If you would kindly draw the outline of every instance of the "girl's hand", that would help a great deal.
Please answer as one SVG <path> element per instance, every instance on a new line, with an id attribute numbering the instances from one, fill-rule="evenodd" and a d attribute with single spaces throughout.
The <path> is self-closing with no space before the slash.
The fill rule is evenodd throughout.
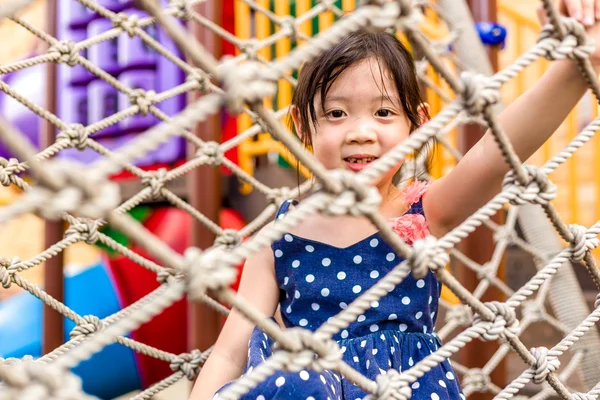
<path id="1" fill-rule="evenodd" d="M 596 0 L 560 0 L 559 5 L 559 12 L 563 14 L 571 17 L 577 20 L 587 27 L 593 27 L 600 19 L 600 1 Z"/>
<path id="2" fill-rule="evenodd" d="M 590 60 L 596 69 L 600 70 L 600 0 L 558 0 L 558 10 L 563 15 L 571 17 L 583 24 L 589 37 L 593 40 L 596 47 L 595 51 L 590 56 Z M 539 4 L 537 10 L 537 14 L 541 24 L 544 25 L 548 22 L 546 14 L 541 4 Z"/>

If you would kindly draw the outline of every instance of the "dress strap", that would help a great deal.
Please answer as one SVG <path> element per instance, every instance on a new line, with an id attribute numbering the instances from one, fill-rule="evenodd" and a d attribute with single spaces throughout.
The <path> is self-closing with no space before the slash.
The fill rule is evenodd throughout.
<path id="1" fill-rule="evenodd" d="M 295 205 L 294 206 L 298 204 L 297 200 L 290 199 L 283 202 L 278 211 L 276 215 L 276 219 L 280 219 L 283 218 L 289 209 L 291 205 Z"/>

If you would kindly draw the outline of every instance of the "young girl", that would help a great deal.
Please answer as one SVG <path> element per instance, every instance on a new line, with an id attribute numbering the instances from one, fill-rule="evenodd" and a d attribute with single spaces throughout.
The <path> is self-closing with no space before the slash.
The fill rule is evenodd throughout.
<path id="1" fill-rule="evenodd" d="M 326 168 L 359 171 L 397 145 L 426 120 L 428 107 L 421 99 L 412 56 L 393 35 L 383 33 L 357 32 L 302 67 L 293 101 L 291 112 L 297 134 Z M 343 309 L 401 261 L 366 218 L 317 216 L 308 219 L 268 247 L 247 259 L 238 294 L 267 316 L 273 316 L 279 307 L 284 326 L 314 330 Z M 400 167 L 383 176 L 376 185 L 383 199 L 379 210 L 408 244 L 431 234 L 439 238 L 482 206 L 498 192 L 508 168 L 489 132 L 447 176 L 430 184 L 419 181 L 399 189 L 395 177 Z M 333 338 L 339 343 L 344 361 L 371 380 L 390 369 L 404 371 L 440 347 L 440 343 L 434 332 L 440 285 L 430 271 L 425 278 L 416 280 L 410 274 L 396 288 Z M 575 62 L 566 60 L 554 62 L 547 74 L 533 88 L 504 111 L 500 120 L 521 160 L 526 160 L 552 134 L 587 89 Z M 225 384 L 252 370 L 272 354 L 273 341 L 234 309 L 227 320 L 210 357 L 201 372 L 192 394 L 194 400 L 210 399 Z M 315 400 L 362 399 L 367 394 L 335 371 L 318 372 L 307 370 L 297 373 L 277 372 L 246 394 L 242 399 L 311 399 Z M 447 361 L 434 368 L 411 386 L 413 399 L 464 399 L 452 366 Z M 564 0 L 569 13 L 590 27 L 600 15 L 600 6 L 588 0 Z M 286 201 L 278 212 L 276 220 L 283 218 L 293 204 Z M 587 30 L 595 38 L 600 35 L 594 25 Z M 596 66 L 598 54 L 591 56 Z"/>

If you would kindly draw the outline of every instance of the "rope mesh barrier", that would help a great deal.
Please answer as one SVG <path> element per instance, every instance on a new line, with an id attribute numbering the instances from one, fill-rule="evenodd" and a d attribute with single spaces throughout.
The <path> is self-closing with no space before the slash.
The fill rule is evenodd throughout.
<path id="1" fill-rule="evenodd" d="M 276 352 L 261 365 L 240 378 L 220 394 L 220 399 L 237 399 L 277 370 L 333 369 L 369 393 L 369 399 L 410 399 L 412 383 L 474 340 L 501 342 L 499 349 L 482 368 L 468 368 L 454 361 L 465 395 L 485 390 L 493 393 L 496 399 L 522 398 L 520 392 L 529 383 L 541 385 L 536 400 L 555 394 L 564 399 L 598 399 L 600 383 L 585 393 L 574 392 L 566 383 L 583 356 L 578 350 L 561 370 L 560 360 L 600 318 L 600 296 L 588 316 L 572 330 L 546 311 L 547 286 L 560 267 L 571 261 L 583 263 L 596 286 L 600 290 L 600 273 L 591 252 L 599 244 L 600 221 L 590 227 L 565 224 L 552 204 L 558 190 L 548 176 L 594 136 L 600 120 L 594 119 L 564 148 L 541 167 L 525 164 L 515 153 L 493 109 L 501 101 L 500 88 L 538 59 L 574 59 L 598 102 L 600 89 L 588 56 L 594 49 L 578 21 L 559 16 L 551 0 L 541 0 L 550 23 L 542 28 L 537 44 L 506 68 L 488 78 L 465 70 L 457 74 L 449 65 L 461 65 L 448 49 L 458 34 L 435 3 L 422 0 L 366 1 L 348 14 L 332 1 L 323 1 L 296 18 L 278 15 L 249 0 L 243 1 L 279 28 L 265 39 L 240 39 L 194 10 L 200 0 L 171 0 L 164 9 L 152 0 L 140 1 L 149 18 L 113 12 L 90 0 L 76 0 L 113 24 L 110 30 L 77 43 L 54 38 L 18 17 L 25 0 L 0 9 L 0 13 L 28 30 L 47 45 L 47 53 L 0 66 L 1 75 L 48 62 L 83 67 L 128 98 L 130 106 L 91 125 L 68 123 L 0 81 L 0 89 L 59 130 L 55 143 L 37 152 L 18 130 L 0 119 L 0 137 L 17 157 L 0 160 L 0 183 L 23 190 L 19 200 L 0 209 L 0 224 L 27 213 L 70 224 L 63 239 L 29 260 L 0 258 L 0 283 L 4 289 L 17 284 L 76 324 L 67 343 L 36 360 L 29 358 L 0 360 L 0 399 L 27 397 L 29 393 L 53 399 L 84 399 L 80 381 L 68 370 L 114 342 L 169 363 L 173 374 L 136 395 L 134 399 L 148 399 L 183 378 L 194 380 L 211 351 L 194 350 L 184 354 L 172 354 L 128 338 L 128 334 L 186 295 L 226 313 L 233 306 L 279 343 Z M 295 83 L 292 72 L 352 32 L 362 29 L 401 31 L 423 58 L 416 61 L 420 80 L 445 99 L 449 105 L 397 146 L 358 174 L 326 170 L 280 120 L 288 109 L 273 111 L 262 100 L 275 97 L 279 80 Z M 239 298 L 229 285 L 236 279 L 237 265 L 313 214 L 366 216 L 403 261 L 338 314 L 313 332 L 302 328 L 284 329 Z M 393 167 L 435 138 L 458 160 L 462 155 L 446 140 L 450 130 L 473 121 L 489 127 L 509 168 L 500 193 L 465 221 L 439 239 L 430 236 L 410 247 L 395 233 L 378 212 L 380 196 L 371 184 Z M 445 325 L 437 332 L 445 344 L 406 371 L 389 370 L 373 382 L 342 360 L 339 345 L 331 339 L 410 274 L 418 278 L 430 271 L 462 301 L 460 305 L 441 303 L 446 313 Z M 160 287 L 133 304 L 103 320 L 91 315 L 79 315 L 19 274 L 36 267 L 78 242 L 101 243 L 155 273 Z M 167 188 L 167 184 L 200 166 L 225 167 L 270 200 L 264 213 L 240 231 L 223 229 Z M 160 93 L 129 87 L 82 56 L 81 51 L 122 35 L 138 38 L 180 68 L 188 76 L 184 83 Z M 260 231 L 284 200 L 309 193 L 310 181 L 295 188 L 270 188 L 226 158 L 224 153 L 266 130 L 313 174 L 319 188 L 278 223 Z M 216 235 L 215 245 L 206 249 L 188 248 L 183 255 L 174 251 L 126 213 L 138 205 L 160 197 L 187 212 Z M 539 205 L 567 246 L 549 258 L 515 233 L 517 207 L 529 204 Z M 250 129 L 223 143 L 201 140 L 192 131 L 194 126 L 225 109 L 234 114 L 246 114 L 254 123 Z M 182 137 L 198 148 L 182 166 L 146 172 L 133 162 L 176 135 Z M 516 245 L 543 265 L 519 290 L 513 290 L 496 276 L 506 247 Z M 134 115 L 152 115 L 161 122 L 117 149 L 111 151 L 94 138 L 96 133 Z M 496 249 L 492 260 L 481 266 L 456 250 L 455 246 L 482 224 L 495 233 Z M 239 56 L 216 59 L 176 19 L 208 29 L 238 48 Z M 520 337 L 528 327 L 542 321 L 565 335 L 553 348 L 527 348 Z M 511 350 L 523 360 L 523 372 L 503 388 L 493 384 L 489 376 Z M 481 282 L 471 293 L 445 268 L 452 257 L 478 273 Z M 117 184 L 108 178 L 123 169 L 138 177 L 144 188 L 123 202 Z M 434 11 L 450 31 L 443 40 L 431 39 L 420 30 L 425 10 Z M 171 118 L 157 106 L 162 102 L 188 91 L 202 94 L 181 112 Z M 301 31 L 300 25 L 327 11 L 340 18 L 329 28 L 310 38 Z M 91 149 L 103 156 L 87 167 L 56 157 L 63 149 Z M 183 60 L 147 33 L 143 28 L 158 23 L 190 59 Z M 145 259 L 100 231 L 106 224 L 122 232 L 157 261 Z M 270 61 L 258 54 L 283 38 L 303 42 L 288 54 Z M 506 294 L 506 302 L 480 300 L 491 286 Z M 490 217 L 508 206 L 508 217 L 504 226 L 491 221 Z M 439 87 L 425 72 L 434 67 L 446 87 Z M 411 161 L 419 171 L 425 155 Z"/>

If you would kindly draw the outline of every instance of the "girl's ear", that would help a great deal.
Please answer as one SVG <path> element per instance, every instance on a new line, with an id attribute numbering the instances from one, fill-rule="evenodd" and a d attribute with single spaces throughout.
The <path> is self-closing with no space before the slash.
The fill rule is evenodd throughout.
<path id="1" fill-rule="evenodd" d="M 300 139 L 302 139 L 303 133 L 298 110 L 298 106 L 292 105 L 290 109 L 290 114 L 293 121 L 294 127 L 296 132 Z"/>
<path id="2" fill-rule="evenodd" d="M 428 103 L 424 102 L 418 106 L 418 111 L 417 109 L 419 116 L 421 126 L 422 125 L 429 121 L 430 110 L 430 106 Z"/>

